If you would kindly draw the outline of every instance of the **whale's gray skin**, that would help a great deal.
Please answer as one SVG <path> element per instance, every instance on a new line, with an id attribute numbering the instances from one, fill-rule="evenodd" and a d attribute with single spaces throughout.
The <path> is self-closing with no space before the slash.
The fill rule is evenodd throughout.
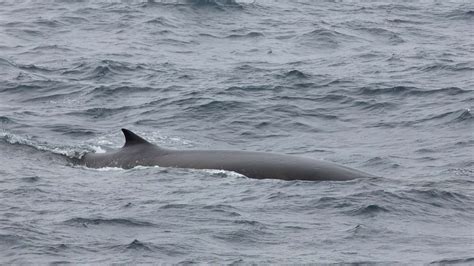
<path id="1" fill-rule="evenodd" d="M 213 169 L 233 171 L 251 178 L 264 179 L 301 180 L 320 181 L 324 180 L 343 181 L 357 178 L 372 177 L 369 174 L 353 169 L 332 163 L 298 156 L 259 152 L 223 150 L 179 150 L 165 149 L 150 143 L 127 129 L 122 129 L 126 141 L 123 147 L 115 151 L 104 153 L 87 153 L 80 159 L 82 164 L 92 168 L 115 167 L 127 169 L 137 166 L 153 166 L 202 169 Z"/>

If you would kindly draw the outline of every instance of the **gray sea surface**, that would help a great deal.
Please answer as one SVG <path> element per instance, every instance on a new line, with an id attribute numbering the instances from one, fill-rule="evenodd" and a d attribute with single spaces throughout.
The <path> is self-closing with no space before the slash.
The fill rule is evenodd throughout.
<path id="1" fill-rule="evenodd" d="M 84 0 L 8 1 L 0 1 L 0 264 L 81 264 L 138 263 L 275 264 L 317 263 L 474 264 L 474 258 L 474 9 L 474 1 L 307 1 L 90 1 Z M 381 177 L 343 182 L 253 180 L 232 172 L 152 167 L 90 169 L 70 162 L 90 151 L 102 152 L 120 147 L 125 143 L 119 128 L 128 128 L 163 147 L 182 149 L 228 149 L 284 153 L 322 159 L 355 168 Z"/>

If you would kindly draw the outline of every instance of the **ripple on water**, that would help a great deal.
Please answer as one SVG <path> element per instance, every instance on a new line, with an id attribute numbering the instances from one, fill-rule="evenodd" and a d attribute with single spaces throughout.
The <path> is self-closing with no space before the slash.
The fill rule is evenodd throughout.
<path id="1" fill-rule="evenodd" d="M 157 89 L 152 87 L 148 87 L 128 86 L 107 86 L 102 86 L 96 87 L 87 93 L 87 94 L 95 98 L 115 98 L 121 95 L 125 96 L 130 97 L 130 94 L 135 93 L 141 94 L 156 91 Z"/>
<path id="2" fill-rule="evenodd" d="M 75 218 L 71 218 L 63 222 L 68 225 L 87 227 L 92 226 L 114 226 L 135 227 L 156 227 L 156 225 L 152 223 L 135 219 L 127 218 L 113 218 L 109 219 L 103 218 L 84 218 L 79 217 Z"/>
<path id="3" fill-rule="evenodd" d="M 372 216 L 374 216 L 381 213 L 386 213 L 390 212 L 388 209 L 381 206 L 377 204 L 371 204 L 369 205 L 360 207 L 354 210 L 350 211 L 350 214 L 353 215 Z"/>
<path id="4" fill-rule="evenodd" d="M 250 33 L 238 34 L 232 34 L 227 36 L 226 38 L 232 39 L 251 38 L 264 37 L 265 35 L 263 33 L 259 32 L 248 32 Z"/>
<path id="5" fill-rule="evenodd" d="M 473 263 L 474 263 L 474 257 L 466 257 L 462 258 L 453 258 L 438 260 L 430 262 L 430 264 L 441 265 L 450 265 L 452 264 L 469 265 Z"/>

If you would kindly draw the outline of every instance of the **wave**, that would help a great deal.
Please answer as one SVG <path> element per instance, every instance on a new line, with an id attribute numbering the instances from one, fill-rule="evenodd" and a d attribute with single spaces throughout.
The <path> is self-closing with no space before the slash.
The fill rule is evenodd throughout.
<path id="1" fill-rule="evenodd" d="M 194 8 L 201 8 L 212 7 L 217 9 L 215 10 L 224 10 L 224 8 L 242 8 L 243 6 L 234 0 L 149 0 L 144 2 L 142 6 L 147 7 L 154 5 L 172 5 L 180 6 L 184 5 L 193 7 Z"/>
<path id="2" fill-rule="evenodd" d="M 470 197 L 458 192 L 454 192 L 445 190 L 435 189 L 412 189 L 410 190 L 404 192 L 404 193 L 412 195 L 419 199 L 425 199 L 427 203 L 428 202 L 432 200 L 438 200 L 447 202 L 462 203 L 466 201 L 473 201 Z"/>
<path id="3" fill-rule="evenodd" d="M 371 216 L 386 213 L 390 213 L 396 215 L 412 215 L 415 213 L 421 213 L 424 215 L 431 215 L 435 216 L 439 214 L 435 212 L 428 214 L 425 213 L 427 206 L 439 208 L 441 212 L 445 209 L 449 209 L 458 210 L 464 212 L 468 212 L 472 210 L 473 200 L 468 196 L 459 192 L 439 189 L 414 188 L 412 189 L 404 189 L 392 191 L 382 190 L 375 190 L 357 193 L 345 196 L 332 197 L 326 196 L 311 201 L 311 205 L 318 209 L 325 209 L 330 208 L 337 209 L 346 214 L 351 216 L 356 215 L 367 215 Z M 357 203 L 361 201 L 365 203 L 362 206 Z M 374 200 L 377 203 L 366 203 Z"/>
<path id="4" fill-rule="evenodd" d="M 88 74 L 87 79 L 100 79 L 104 78 L 109 75 L 113 76 L 114 75 L 119 75 L 121 70 L 107 64 L 103 65 L 100 65 L 96 67 L 91 71 Z"/>
<path id="5" fill-rule="evenodd" d="M 17 124 L 17 123 L 14 119 L 4 116 L 0 116 L 0 124 Z"/>
<path id="6" fill-rule="evenodd" d="M 248 32 L 250 33 L 242 34 L 232 34 L 227 36 L 226 38 L 234 39 L 243 38 L 251 38 L 264 37 L 264 34 L 260 32 Z"/>
<path id="7" fill-rule="evenodd" d="M 330 114 L 318 108 L 303 108 L 299 106 L 287 104 L 275 104 L 275 105 L 264 108 L 263 112 L 270 113 L 274 116 L 278 115 L 280 119 L 281 118 L 285 118 L 306 117 L 310 117 L 319 118 L 325 120 L 337 120 L 341 117 L 335 114 Z M 308 126 L 312 128 L 312 126 L 305 124 L 301 122 L 294 122 L 293 120 L 292 125 L 298 127 L 302 126 L 304 127 Z M 282 97 L 283 100 L 287 97 Z"/>
<path id="8" fill-rule="evenodd" d="M 100 218 L 85 218 L 77 217 L 79 218 L 74 218 L 64 221 L 64 223 L 70 225 L 87 227 L 91 225 L 98 225 L 115 226 L 138 227 L 156 227 L 156 225 L 152 223 L 129 218 L 114 218 L 110 219 Z"/>
<path id="9" fill-rule="evenodd" d="M 89 128 L 88 128 L 77 125 L 69 124 L 61 124 L 57 123 L 59 124 L 53 124 L 44 126 L 44 128 L 53 131 L 51 132 L 56 132 L 60 133 L 65 136 L 69 136 L 73 138 L 78 137 L 94 136 L 97 133 Z"/>
<path id="10" fill-rule="evenodd" d="M 23 243 L 25 240 L 25 238 L 19 235 L 15 234 L 0 234 L 0 241 L 1 243 L 9 246 L 13 246 L 23 244 Z"/>
<path id="11" fill-rule="evenodd" d="M 350 212 L 351 215 L 358 215 L 369 216 L 373 216 L 379 213 L 382 213 L 389 212 L 389 210 L 377 204 L 369 204 L 371 205 L 364 206 Z"/>
<path id="12" fill-rule="evenodd" d="M 361 28 L 357 28 L 357 30 L 367 33 L 376 38 L 379 39 L 383 38 L 385 40 L 390 44 L 395 45 L 401 44 L 405 42 L 405 40 L 397 33 L 393 31 L 387 29 L 376 27 L 359 27 Z"/>
<path id="13" fill-rule="evenodd" d="M 380 157 L 379 156 L 371 158 L 364 163 L 365 166 L 370 167 L 380 166 L 384 166 L 391 169 L 395 169 L 400 167 L 400 165 L 389 158 L 387 157 Z"/>
<path id="14" fill-rule="evenodd" d="M 257 92 L 274 91 L 274 86 L 268 85 L 250 85 L 248 86 L 232 86 L 227 88 L 226 91 L 227 92 Z"/>
<path id="15" fill-rule="evenodd" d="M 310 32 L 305 33 L 297 37 L 298 40 L 306 45 L 316 45 L 323 48 L 338 48 L 341 43 L 345 41 L 348 42 L 353 42 L 357 39 L 353 36 L 341 33 L 335 30 L 320 28 L 321 29 L 316 29 Z"/>
<path id="16" fill-rule="evenodd" d="M 45 95 L 41 94 L 41 96 L 32 96 L 31 98 L 27 98 L 20 101 L 20 102 L 27 103 L 31 102 L 52 103 L 56 103 L 61 102 L 66 103 L 70 103 L 79 102 L 78 98 L 82 93 L 81 88 L 78 88 L 78 90 L 73 90 L 75 89 L 72 85 L 71 87 L 67 89 L 72 91 L 64 93 L 61 92 L 59 93 L 54 93 Z"/>
<path id="17" fill-rule="evenodd" d="M 389 128 L 400 127 L 408 127 L 426 125 L 447 126 L 455 124 L 463 124 L 468 125 L 474 122 L 472 111 L 468 108 L 461 108 L 463 109 L 444 111 L 437 113 L 424 112 L 415 116 L 409 116 L 408 119 L 390 121 L 386 122 L 378 122 L 370 126 L 373 127 L 385 127 Z M 447 94 L 454 95 L 460 93 L 464 93 L 465 91 L 454 89 L 456 90 L 438 90 L 425 92 L 421 91 L 408 91 L 403 88 L 398 91 L 389 90 L 391 91 L 383 90 L 370 90 L 370 92 L 364 91 L 364 93 L 372 94 L 373 93 L 384 93 L 398 95 L 406 95 Z M 398 107 L 398 103 L 386 102 L 373 103 L 365 101 L 355 101 L 353 106 L 362 107 L 363 110 L 375 111 L 396 110 Z"/>
<path id="18" fill-rule="evenodd" d="M 467 11 L 463 9 L 459 9 L 452 12 L 447 15 L 448 18 L 454 20 L 474 20 L 474 10 L 469 10 Z"/>
<path id="19" fill-rule="evenodd" d="M 254 227 L 261 229 L 268 227 L 263 223 L 253 220 L 234 220 L 232 223 L 239 225 L 243 225 L 247 226 Z"/>
<path id="20" fill-rule="evenodd" d="M 345 103 L 349 103 L 354 101 L 354 98 L 346 95 L 338 94 L 328 94 L 326 95 L 315 99 L 315 100 L 323 102 L 330 102 Z"/>
<path id="21" fill-rule="evenodd" d="M 0 57 L 0 66 L 5 67 L 3 66 L 10 67 L 16 67 L 17 65 L 9 60 Z"/>
<path id="22" fill-rule="evenodd" d="M 383 102 L 367 101 L 357 100 L 359 101 L 354 101 L 353 106 L 355 107 L 359 107 L 363 110 L 374 111 L 379 110 L 381 111 L 397 109 L 398 104 L 391 102 L 386 102 L 388 101 Z"/>
<path id="23" fill-rule="evenodd" d="M 69 52 L 73 52 L 73 50 L 65 46 L 54 44 L 56 45 L 39 45 L 31 49 L 30 51 L 34 51 L 38 53 L 39 52 L 48 51 L 57 53 L 62 52 L 66 53 Z"/>
<path id="24" fill-rule="evenodd" d="M 473 116 L 470 109 L 460 109 L 460 110 L 444 112 L 444 113 L 437 115 L 432 115 L 426 118 L 408 122 L 405 122 L 406 125 L 414 125 L 429 122 L 435 122 L 438 124 L 446 124 L 459 123 L 463 122 L 465 123 L 472 122 L 474 121 Z"/>
<path id="25" fill-rule="evenodd" d="M 94 62 L 84 62 L 76 63 L 76 66 L 68 68 L 68 70 L 62 71 L 61 75 L 67 76 L 70 75 L 79 75 L 79 79 L 80 78 L 87 80 L 99 80 L 103 79 L 112 78 L 116 76 L 121 76 L 131 74 L 135 74 L 138 72 L 147 70 L 147 67 L 143 64 L 138 63 L 134 64 L 123 61 L 112 60 L 108 59 L 98 61 Z"/>
<path id="26" fill-rule="evenodd" d="M 167 204 L 160 207 L 160 209 L 188 209 L 195 208 L 191 205 L 187 204 L 183 204 L 169 203 L 171 204 Z"/>
<path id="27" fill-rule="evenodd" d="M 145 23 L 150 24 L 162 26 L 165 27 L 176 28 L 179 26 L 175 26 L 170 20 L 163 17 L 157 17 L 146 21 Z"/>
<path id="28" fill-rule="evenodd" d="M 349 239 L 356 239 L 367 238 L 371 236 L 375 236 L 386 235 L 394 234 L 395 232 L 387 230 L 378 229 L 360 224 L 357 224 L 357 225 L 345 231 L 348 235 L 344 238 Z M 361 264 L 365 265 L 365 262 Z M 358 265 L 360 264 L 355 264 Z"/>
<path id="29" fill-rule="evenodd" d="M 153 249 L 150 246 L 143 242 L 139 241 L 136 239 L 129 243 L 131 244 L 126 245 L 126 249 L 141 250 L 151 251 Z"/>
<path id="30" fill-rule="evenodd" d="M 43 152 L 48 152 L 59 157 L 56 158 L 63 158 L 71 159 L 80 158 L 85 151 L 77 151 L 76 147 L 62 146 L 55 146 L 45 143 L 39 142 L 27 137 L 24 137 L 10 133 L 0 131 L 0 141 L 2 141 L 9 144 L 22 146 Z"/>
<path id="31" fill-rule="evenodd" d="M 4 75 L 4 82 L 8 80 L 12 81 L 21 82 L 22 84 L 11 83 L 14 86 L 27 85 L 23 83 L 30 81 L 34 83 L 39 82 L 47 83 L 48 82 L 52 84 L 59 83 L 56 81 L 52 81 L 47 76 L 55 73 L 59 70 L 56 68 L 52 68 L 35 64 L 22 64 L 9 60 L 0 57 L 0 72 Z M 10 78 L 5 80 L 5 76 Z M 31 49 L 34 50 L 35 48 Z"/>
<path id="32" fill-rule="evenodd" d="M 156 88 L 150 87 L 128 86 L 114 86 L 116 85 L 108 86 L 105 85 L 103 86 L 96 87 L 89 91 L 87 94 L 94 98 L 98 97 L 105 98 L 115 98 L 119 96 L 120 95 L 124 95 L 128 96 L 132 93 L 139 93 L 152 92 L 157 90 Z"/>
<path id="33" fill-rule="evenodd" d="M 390 95 L 413 96 L 417 96 L 438 95 L 458 95 L 473 92 L 471 91 L 462 89 L 458 87 L 449 87 L 437 89 L 424 89 L 416 87 L 404 86 L 392 86 L 394 87 L 376 88 L 366 87 L 362 87 L 357 90 L 357 93 L 363 95 Z"/>
<path id="34" fill-rule="evenodd" d="M 217 205 L 207 205 L 202 207 L 202 209 L 206 211 L 210 211 L 214 213 L 223 214 L 226 216 L 233 217 L 238 217 L 242 216 L 239 212 L 239 211 L 236 207 L 229 205 L 219 204 L 215 204 Z"/>
<path id="35" fill-rule="evenodd" d="M 412 20 L 406 19 L 402 19 L 396 18 L 398 19 L 386 19 L 386 21 L 391 23 L 398 24 L 413 24 L 415 25 L 426 24 L 425 22 Z"/>
<path id="36" fill-rule="evenodd" d="M 123 107 L 111 108 L 103 108 L 99 107 L 91 108 L 83 109 L 85 110 L 74 111 L 66 113 L 68 115 L 83 117 L 87 117 L 95 119 L 102 118 L 111 117 L 118 114 L 128 111 L 132 109 L 132 107 L 128 106 L 121 106 Z"/>
<path id="37" fill-rule="evenodd" d="M 280 241 L 274 237 L 274 234 L 269 232 L 260 226 L 249 226 L 246 224 L 235 225 L 238 227 L 242 227 L 242 228 L 226 231 L 218 231 L 213 234 L 213 237 L 221 241 L 224 241 L 230 243 L 238 243 L 239 245 L 246 244 L 250 245 L 258 243 L 277 243 Z"/>
<path id="38" fill-rule="evenodd" d="M 427 72 L 444 71 L 459 72 L 464 71 L 471 72 L 474 70 L 474 66 L 473 68 L 470 63 L 460 62 L 462 63 L 457 63 L 452 65 L 440 63 L 434 63 L 426 65 L 413 67 L 407 69 L 407 71 L 411 70 L 415 70 L 419 72 Z"/>
<path id="39" fill-rule="evenodd" d="M 50 193 L 49 192 L 45 190 L 41 189 L 37 187 L 18 187 L 20 188 L 8 189 L 4 191 L 3 192 L 3 196 L 10 197 L 29 196 L 34 195 L 38 196 L 40 194 L 46 195 Z"/>
<path id="40" fill-rule="evenodd" d="M 127 244 L 113 245 L 109 247 L 109 248 L 121 253 L 126 252 L 132 252 L 132 254 L 136 254 L 137 251 L 141 253 L 146 252 L 155 254 L 159 254 L 159 257 L 165 256 L 176 257 L 182 257 L 189 254 L 191 252 L 190 247 L 187 243 L 176 243 L 171 241 L 170 243 L 163 243 L 164 241 L 159 241 L 159 243 L 155 243 L 146 241 L 142 241 L 135 239 Z"/>
<path id="41" fill-rule="evenodd" d="M 76 26 L 82 23 L 88 23 L 89 21 L 87 18 L 78 16 L 61 16 L 60 18 L 61 22 L 62 22 L 68 25 L 72 25 Z"/>
<path id="42" fill-rule="evenodd" d="M 306 74 L 301 71 L 295 69 L 287 72 L 282 75 L 279 76 L 283 78 L 301 79 L 306 79 L 310 77 L 310 75 Z"/>
<path id="43" fill-rule="evenodd" d="M 474 257 L 466 257 L 464 258 L 448 258 L 434 261 L 430 262 L 430 264 L 443 265 L 459 264 L 464 265 L 470 265 L 474 263 Z"/>
<path id="44" fill-rule="evenodd" d="M 187 0 L 186 2 L 192 3 L 198 5 L 204 5 L 202 6 L 209 5 L 238 5 L 238 3 L 234 0 Z"/>
<path id="45" fill-rule="evenodd" d="M 246 110 L 249 105 L 249 103 L 243 101 L 223 100 L 212 100 L 201 104 L 193 106 L 187 107 L 184 110 L 191 113 L 204 115 L 205 114 L 209 114 L 213 115 L 218 114 L 222 114 L 221 112 L 225 111 L 229 112 L 233 110 Z"/>
<path id="46" fill-rule="evenodd" d="M 38 176 L 28 176 L 30 177 L 25 177 L 21 178 L 22 180 L 23 181 L 27 183 L 33 183 L 38 182 L 41 178 Z"/>

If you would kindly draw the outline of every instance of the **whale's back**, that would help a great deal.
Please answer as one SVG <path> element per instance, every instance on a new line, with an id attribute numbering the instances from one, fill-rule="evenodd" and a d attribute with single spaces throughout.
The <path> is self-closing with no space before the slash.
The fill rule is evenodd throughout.
<path id="1" fill-rule="evenodd" d="M 165 149 L 150 143 L 127 129 L 122 129 L 126 139 L 125 145 L 121 148 L 111 152 L 86 154 L 80 161 L 85 165 L 92 168 L 115 167 L 128 169 L 137 166 L 153 166 L 202 169 L 212 169 L 233 171 L 251 178 L 263 179 L 306 180 L 318 181 L 323 180 L 336 180 L 340 181 L 366 177 L 370 177 L 371 175 L 354 169 L 333 163 L 299 156 L 260 152 L 225 150 L 175 150 Z"/>

